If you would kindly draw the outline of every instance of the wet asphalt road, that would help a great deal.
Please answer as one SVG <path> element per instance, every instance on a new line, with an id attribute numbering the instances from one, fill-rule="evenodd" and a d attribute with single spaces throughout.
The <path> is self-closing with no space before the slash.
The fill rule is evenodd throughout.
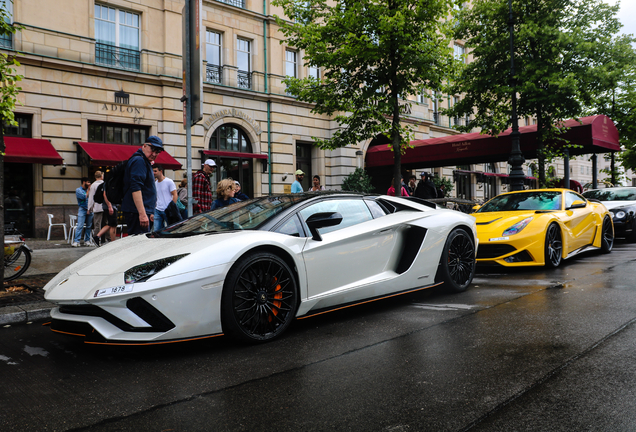
<path id="1" fill-rule="evenodd" d="M 588 254 L 566 261 L 559 269 L 480 270 L 470 290 L 457 296 L 431 291 L 400 297 L 296 322 L 281 340 L 258 346 L 245 346 L 223 338 L 157 347 L 104 347 L 83 345 L 53 333 L 39 323 L 0 328 L 0 431 L 329 431 L 636 431 L 636 245 L 618 242 L 610 255 Z"/>

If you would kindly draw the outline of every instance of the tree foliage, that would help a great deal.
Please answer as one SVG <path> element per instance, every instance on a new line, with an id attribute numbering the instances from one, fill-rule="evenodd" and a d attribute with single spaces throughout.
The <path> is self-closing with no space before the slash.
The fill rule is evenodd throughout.
<path id="1" fill-rule="evenodd" d="M 351 191 L 356 192 L 369 193 L 374 192 L 374 188 L 372 184 L 372 180 L 364 169 L 360 168 L 356 168 L 356 170 L 351 173 L 344 179 L 341 187 L 343 191 Z"/>
<path id="2" fill-rule="evenodd" d="M 486 133 L 496 135 L 511 126 L 511 97 L 514 84 L 518 97 L 517 111 L 520 118 L 533 117 L 537 119 L 539 147 L 539 175 L 541 184 L 545 183 L 544 161 L 562 154 L 560 148 L 566 143 L 559 138 L 561 121 L 580 116 L 593 104 L 597 94 L 607 88 L 606 78 L 609 68 L 605 66 L 612 53 L 611 47 L 620 25 L 616 17 L 618 6 L 609 6 L 601 0 L 547 0 L 537 1 L 513 0 L 514 25 L 515 67 L 514 81 L 510 80 L 510 43 L 508 2 L 504 0 L 475 0 L 470 7 L 461 12 L 456 32 L 458 39 L 464 39 L 474 58 L 462 71 L 449 88 L 450 94 L 465 94 L 464 98 L 448 111 L 451 116 L 475 114 L 475 119 L 468 128 L 479 127 Z"/>
<path id="3" fill-rule="evenodd" d="M 311 112 L 332 116 L 340 127 L 329 137 L 314 137 L 315 143 L 323 149 L 333 149 L 355 144 L 382 135 L 389 137 L 394 153 L 394 176 L 397 188 L 400 177 L 401 154 L 411 139 L 412 132 L 409 126 L 401 123 L 401 104 L 411 95 L 420 94 L 424 89 L 441 90 L 442 84 L 457 67 L 450 46 L 451 20 L 447 19 L 456 0 L 344 0 L 333 2 L 322 0 L 274 0 L 272 4 L 282 6 L 289 21 L 276 17 L 287 44 L 302 51 L 305 65 L 320 68 L 322 74 L 319 80 L 287 77 L 285 81 L 289 92 L 301 101 L 315 104 Z"/>

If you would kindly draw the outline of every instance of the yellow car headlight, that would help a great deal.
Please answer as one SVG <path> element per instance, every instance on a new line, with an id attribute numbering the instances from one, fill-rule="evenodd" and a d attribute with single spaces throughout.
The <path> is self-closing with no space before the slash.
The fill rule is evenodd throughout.
<path id="1" fill-rule="evenodd" d="M 507 236 L 516 234 L 522 231 L 533 219 L 533 217 L 529 217 L 515 224 L 503 231 L 503 236 Z"/>

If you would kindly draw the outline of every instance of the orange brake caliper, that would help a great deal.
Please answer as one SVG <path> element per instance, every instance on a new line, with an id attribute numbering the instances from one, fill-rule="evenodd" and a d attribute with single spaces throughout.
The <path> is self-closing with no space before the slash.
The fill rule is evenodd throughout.
<path id="1" fill-rule="evenodd" d="M 277 299 L 282 299 L 283 296 L 281 284 L 277 284 L 275 289 L 275 293 L 274 298 Z M 279 301 L 274 301 L 273 304 L 274 308 L 272 309 L 272 313 L 274 316 L 278 316 L 280 305 L 281 307 L 281 302 Z M 273 319 L 274 318 L 270 315 L 268 319 L 270 323 Z M 277 278 L 275 276 L 273 282 L 275 283 L 277 282 Z"/>

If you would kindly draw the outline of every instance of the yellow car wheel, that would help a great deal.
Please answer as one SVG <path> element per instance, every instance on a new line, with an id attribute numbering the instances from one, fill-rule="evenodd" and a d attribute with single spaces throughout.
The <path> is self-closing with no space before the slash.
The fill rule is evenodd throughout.
<path id="1" fill-rule="evenodd" d="M 555 222 L 549 225 L 546 233 L 545 248 L 545 266 L 551 268 L 555 268 L 560 265 L 562 258 L 562 252 L 563 248 L 560 228 Z"/>

